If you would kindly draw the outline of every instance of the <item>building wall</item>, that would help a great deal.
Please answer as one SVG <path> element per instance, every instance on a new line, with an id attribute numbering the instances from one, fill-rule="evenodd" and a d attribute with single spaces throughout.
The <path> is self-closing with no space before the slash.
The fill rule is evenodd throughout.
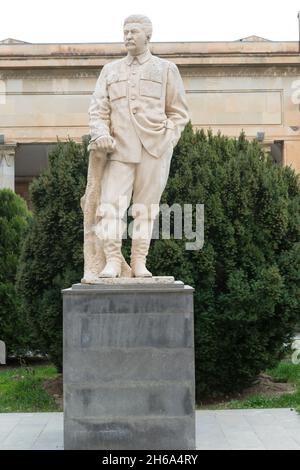
<path id="1" fill-rule="evenodd" d="M 23 143 L 56 141 L 58 139 L 66 140 L 69 136 L 77 140 L 81 140 L 81 136 L 88 133 L 88 117 L 87 113 L 90 97 L 96 82 L 99 69 L 83 72 L 79 70 L 54 70 L 47 71 L 31 70 L 22 70 L 10 71 L 6 73 L 6 103 L 1 105 L 1 112 L 0 131 L 8 142 L 15 141 Z"/>
<path id="2" fill-rule="evenodd" d="M 267 143 L 275 140 L 300 141 L 300 117 L 299 104 L 293 102 L 294 85 L 300 73 L 300 69 L 287 68 L 244 69 L 242 75 L 240 69 L 227 67 L 206 69 L 197 67 L 190 70 L 186 67 L 180 67 L 186 90 L 192 121 L 195 127 L 211 128 L 231 136 L 237 136 L 243 128 L 249 138 L 254 138 L 258 132 L 264 131 Z M 0 133 L 5 135 L 6 143 L 25 142 L 50 142 L 59 139 L 65 140 L 68 136 L 81 141 L 81 136 L 88 133 L 88 106 L 100 69 L 83 72 L 79 70 L 52 70 L 48 72 L 20 70 L 6 73 L 6 102 L 1 104 Z"/>
<path id="3" fill-rule="evenodd" d="M 300 173 L 300 112 L 296 97 L 296 90 L 298 85 L 300 68 L 294 67 L 270 67 L 258 68 L 252 67 L 228 68 L 220 68 L 184 70 L 185 82 L 193 126 L 200 128 L 211 129 L 216 133 L 219 129 L 223 134 L 233 137 L 237 137 L 243 129 L 248 139 L 255 139 L 258 133 L 264 132 L 264 143 L 269 145 L 278 140 L 284 142 L 283 164 L 292 166 L 296 171 Z"/>
<path id="4" fill-rule="evenodd" d="M 275 141 L 284 141 L 283 164 L 291 166 L 300 173 L 300 75 L 300 57 L 297 43 L 275 43 L 267 41 L 250 43 L 164 43 L 152 45 L 152 53 L 173 61 L 178 65 L 183 78 L 193 125 L 198 128 L 210 128 L 215 132 L 220 131 L 229 136 L 238 136 L 243 129 L 249 139 L 254 139 L 259 131 L 264 133 L 264 146 L 270 145 Z M 49 143 L 70 138 L 78 141 L 89 132 L 87 112 L 91 95 L 103 64 L 123 56 L 125 52 L 120 44 L 76 45 L 6 45 L 0 45 L 0 134 L 4 135 L 6 148 L 10 145 L 10 160 L 12 146 L 33 143 Z M 0 178 L 14 178 L 11 168 L 3 167 L 3 148 L 0 144 L 1 165 Z M 28 174 L 17 174 L 18 183 L 24 195 L 28 182 Z"/>

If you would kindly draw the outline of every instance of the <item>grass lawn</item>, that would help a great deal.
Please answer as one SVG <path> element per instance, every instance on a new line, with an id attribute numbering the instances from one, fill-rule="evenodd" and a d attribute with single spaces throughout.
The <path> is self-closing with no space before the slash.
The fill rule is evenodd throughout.
<path id="1" fill-rule="evenodd" d="M 18 367 L 5 370 L 0 368 L 0 413 L 17 412 L 38 412 L 61 411 L 60 407 L 56 403 L 53 397 L 46 392 L 42 385 L 44 381 L 58 376 L 55 367 L 51 366 L 36 366 L 34 367 Z"/>
<path id="2" fill-rule="evenodd" d="M 31 367 L 18 367 L 7 369 L 0 369 L 0 413 L 17 412 L 41 412 L 62 411 L 62 407 L 55 401 L 54 397 L 47 392 L 43 386 L 44 381 L 55 381 L 59 376 L 54 366 L 49 365 L 35 366 Z M 196 407 L 199 409 L 235 409 L 258 408 L 294 408 L 300 413 L 300 365 L 295 365 L 287 361 L 282 361 L 276 368 L 265 371 L 265 374 L 274 378 L 275 380 L 284 381 L 294 385 L 295 389 L 292 393 L 284 393 L 279 396 L 267 396 L 264 394 L 250 394 L 245 398 L 236 398 L 229 400 L 218 401 L 212 404 Z"/>
<path id="3" fill-rule="evenodd" d="M 295 391 L 291 393 L 286 393 L 280 396 L 267 396 L 263 394 L 254 394 L 249 396 L 245 399 L 233 399 L 229 401 L 224 401 L 210 405 L 198 407 L 201 409 L 238 409 L 261 408 L 294 408 L 300 413 L 300 364 L 295 365 L 288 361 L 282 361 L 278 366 L 273 369 L 268 369 L 265 373 L 277 380 L 285 381 L 295 385 Z"/>

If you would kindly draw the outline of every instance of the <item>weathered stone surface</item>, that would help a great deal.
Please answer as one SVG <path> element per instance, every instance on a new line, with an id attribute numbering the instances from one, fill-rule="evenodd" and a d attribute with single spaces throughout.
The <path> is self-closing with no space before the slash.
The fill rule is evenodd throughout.
<path id="1" fill-rule="evenodd" d="M 96 315 L 78 314 L 71 313 L 66 315 L 65 320 L 65 327 L 68 331 L 68 336 L 66 339 L 68 348 L 81 348 L 96 351 L 104 347 L 121 348 L 132 347 L 152 347 L 177 348 L 192 347 L 192 313 L 150 313 L 146 315 L 137 315 L 136 313 L 120 314 L 100 314 Z M 76 315 L 76 323 L 74 317 Z"/>
<path id="2" fill-rule="evenodd" d="M 65 398 L 68 404 L 66 411 L 66 416 L 81 418 L 92 418 L 96 416 L 101 416 L 101 418 L 120 417 L 138 417 L 142 416 L 146 417 L 181 416 L 192 416 L 194 411 L 194 391 L 189 382 L 174 382 L 173 384 L 169 381 L 161 382 L 158 381 L 154 382 L 121 382 L 119 385 L 114 383 L 97 385 L 80 385 L 82 386 L 70 385 L 66 386 L 65 394 Z M 170 397 L 170 387 L 172 387 L 172 393 Z"/>
<path id="3" fill-rule="evenodd" d="M 193 417 L 179 417 L 169 418 L 163 417 L 161 418 L 121 419 L 100 420 L 94 419 L 89 420 L 85 419 L 70 419 L 65 424 L 65 449 L 104 450 L 122 450 L 126 449 L 141 450 L 195 450 L 195 421 Z"/>
<path id="4" fill-rule="evenodd" d="M 88 111 L 91 140 L 87 148 L 90 152 L 86 191 L 80 202 L 84 216 L 84 275 L 82 281 L 86 284 L 98 283 L 100 278 L 145 278 L 152 277 L 152 273 L 145 266 L 152 236 L 154 221 L 159 211 L 159 203 L 167 182 L 173 150 L 180 138 L 182 131 L 190 120 L 183 81 L 175 64 L 152 54 L 149 47 L 152 31 L 152 24 L 150 19 L 144 15 L 129 15 L 124 22 L 123 34 L 127 57 L 109 63 L 100 72 Z M 130 236 L 132 240 L 130 262 L 130 267 L 124 258 L 121 248 L 124 231 L 128 226 L 124 219 L 125 214 L 132 200 L 130 209 L 133 220 Z"/>
<path id="5" fill-rule="evenodd" d="M 135 291 L 122 287 L 107 291 L 107 286 L 90 289 L 75 288 L 64 290 L 64 388 L 65 410 L 65 449 L 195 449 L 195 387 L 193 309 L 193 288 L 181 285 L 171 289 L 166 285 L 158 287 L 154 286 L 146 291 L 141 287 Z"/>
<path id="6" fill-rule="evenodd" d="M 111 348 L 104 348 L 98 351 L 78 350 L 65 348 L 64 353 L 64 378 L 67 383 L 95 383 L 128 380 L 137 381 L 169 380 L 172 381 L 181 380 L 185 381 L 190 380 L 194 373 L 194 350 L 191 348 L 173 349 L 155 348 L 125 348 L 121 349 Z"/>
<path id="7" fill-rule="evenodd" d="M 186 287 L 183 289 L 167 288 L 163 289 L 161 285 L 159 288 L 147 289 L 147 293 L 142 287 L 141 290 L 136 289 L 130 292 L 130 299 L 124 289 L 100 290 L 94 289 L 78 290 L 72 291 L 72 295 L 68 295 L 69 290 L 65 290 L 64 303 L 64 309 L 69 312 L 83 314 L 87 313 L 92 314 L 118 314 L 137 313 L 141 314 L 146 313 L 184 313 L 193 313 L 193 297 L 187 292 L 192 288 Z M 101 301 L 99 296 L 99 292 L 101 292 Z"/>
<path id="8" fill-rule="evenodd" d="M 146 286 L 151 285 L 153 288 L 153 285 L 166 284 L 177 286 L 174 282 L 174 277 L 170 276 L 153 276 L 148 278 L 142 277 L 140 278 L 136 277 L 132 278 L 128 277 L 110 278 L 100 278 L 93 284 L 88 284 L 88 287 L 92 288 L 101 285 L 100 287 L 117 285 L 119 289 L 121 285 L 125 285 L 126 287 L 131 286 L 135 287 L 137 285 L 141 285 Z M 80 284 L 75 284 L 73 287 L 81 289 L 87 287 L 87 284 L 82 283 Z"/>

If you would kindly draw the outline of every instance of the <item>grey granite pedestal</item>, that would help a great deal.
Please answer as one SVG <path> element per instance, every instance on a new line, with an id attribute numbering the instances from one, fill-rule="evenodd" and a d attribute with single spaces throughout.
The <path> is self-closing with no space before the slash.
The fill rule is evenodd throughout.
<path id="1" fill-rule="evenodd" d="M 87 449 L 122 450 L 126 449 L 161 450 L 186 450 L 195 449 L 195 392 L 193 308 L 193 289 L 179 281 L 160 283 L 155 277 L 153 281 L 141 282 L 132 279 L 129 283 L 106 283 L 94 285 L 77 284 L 63 291 L 64 339 L 64 423 L 65 449 Z"/>

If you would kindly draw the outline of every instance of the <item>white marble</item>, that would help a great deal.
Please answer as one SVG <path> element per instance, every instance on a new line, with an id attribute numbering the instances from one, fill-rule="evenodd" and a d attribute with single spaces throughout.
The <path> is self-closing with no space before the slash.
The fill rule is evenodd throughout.
<path id="1" fill-rule="evenodd" d="M 153 285 L 154 284 L 174 284 L 175 280 L 173 276 L 153 276 L 146 278 L 141 277 L 127 278 L 100 278 L 96 280 L 92 283 L 88 283 L 82 282 L 82 284 L 113 285 L 122 285 L 149 284 Z"/>
<path id="2" fill-rule="evenodd" d="M 184 86 L 176 64 L 151 54 L 149 47 L 152 31 L 151 21 L 147 17 L 140 15 L 133 15 L 124 20 L 124 42 L 128 56 L 107 64 L 102 69 L 92 96 L 89 109 L 89 120 L 91 139 L 89 147 L 90 153 L 87 187 L 82 202 L 84 214 L 84 258 L 85 262 L 83 282 L 88 283 L 98 282 L 97 278 L 138 277 L 148 278 L 153 275 L 146 269 L 146 260 L 150 244 L 154 221 L 157 214 L 161 196 L 167 183 L 173 150 L 185 126 L 189 120 L 189 116 Z M 123 232 L 127 229 L 123 219 L 132 197 L 133 203 L 133 219 L 131 262 L 129 267 L 121 253 Z"/>

